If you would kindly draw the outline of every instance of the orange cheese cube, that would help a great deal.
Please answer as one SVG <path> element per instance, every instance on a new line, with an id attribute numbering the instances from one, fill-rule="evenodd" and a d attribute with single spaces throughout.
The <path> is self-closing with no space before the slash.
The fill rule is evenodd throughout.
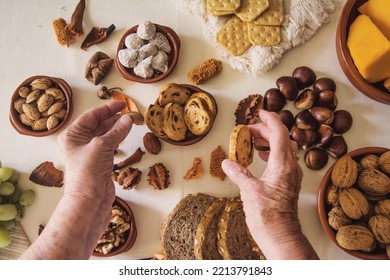
<path id="1" fill-rule="evenodd" d="M 388 0 L 369 0 L 364 4 L 359 7 L 358 10 L 361 14 L 364 14 L 370 17 L 370 18 L 373 22 L 390 41 L 390 1 Z"/>
<path id="2" fill-rule="evenodd" d="M 385 80 L 386 78 L 390 78 L 390 42 L 381 32 L 368 16 L 364 15 L 359 15 L 350 27 L 347 43 L 350 53 L 355 65 L 361 74 L 368 82 L 373 83 Z"/>

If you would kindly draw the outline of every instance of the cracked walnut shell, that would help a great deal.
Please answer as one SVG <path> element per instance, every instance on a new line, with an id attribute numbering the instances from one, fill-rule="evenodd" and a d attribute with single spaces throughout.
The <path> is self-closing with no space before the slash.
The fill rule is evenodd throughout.
<path id="1" fill-rule="evenodd" d="M 149 184 L 153 186 L 154 189 L 158 189 L 161 190 L 165 189 L 169 186 L 170 182 L 169 170 L 166 168 L 164 164 L 161 163 L 157 163 L 150 167 L 149 166 L 148 180 Z"/>

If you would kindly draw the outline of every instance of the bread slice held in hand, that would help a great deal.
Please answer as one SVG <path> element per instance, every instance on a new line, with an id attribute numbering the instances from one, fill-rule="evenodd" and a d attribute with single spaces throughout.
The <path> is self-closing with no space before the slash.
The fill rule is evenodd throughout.
<path id="1" fill-rule="evenodd" d="M 187 126 L 185 120 L 184 121 L 183 108 L 177 103 L 169 103 L 164 107 L 163 118 L 163 130 L 167 136 L 171 139 L 175 141 L 179 141 L 183 140 L 186 136 L 187 130 Z"/>
<path id="2" fill-rule="evenodd" d="M 212 127 L 213 119 L 212 113 L 209 110 L 206 101 L 198 97 L 193 97 L 191 96 L 188 100 L 184 108 L 184 118 L 187 126 L 191 133 L 198 136 L 206 134 L 210 129 Z"/>
<path id="3" fill-rule="evenodd" d="M 240 124 L 235 127 L 230 136 L 229 149 L 229 159 L 230 159 L 239 163 L 245 167 L 249 166 L 253 160 L 253 156 L 254 152 L 252 135 L 250 129 L 245 125 Z"/>
<path id="4" fill-rule="evenodd" d="M 180 201 L 164 222 L 161 231 L 161 246 L 164 255 L 165 255 L 171 260 L 195 260 L 194 248 L 194 244 L 196 233 L 199 223 L 207 209 L 213 204 L 216 198 L 205 194 L 198 194 L 196 195 L 188 195 Z"/>
<path id="5" fill-rule="evenodd" d="M 163 117 L 164 107 L 155 104 L 151 104 L 146 111 L 144 116 L 146 124 L 151 131 L 152 132 L 157 136 L 161 138 L 168 138 L 163 130 L 164 117 L 163 119 Z"/>

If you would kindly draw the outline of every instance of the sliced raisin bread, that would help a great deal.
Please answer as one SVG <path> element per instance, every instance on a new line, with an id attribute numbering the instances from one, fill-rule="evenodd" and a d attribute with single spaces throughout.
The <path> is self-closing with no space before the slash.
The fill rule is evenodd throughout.
<path id="1" fill-rule="evenodd" d="M 246 167 L 252 163 L 253 159 L 253 155 L 254 153 L 252 135 L 250 129 L 245 125 L 240 124 L 235 127 L 230 136 L 229 149 L 229 159 L 237 162 Z"/>
<path id="2" fill-rule="evenodd" d="M 210 114 L 212 117 L 214 119 L 217 113 L 217 106 L 214 100 L 210 95 L 210 94 L 203 92 L 196 92 L 191 95 L 191 98 L 197 98 L 202 99 L 206 102 L 208 111 L 210 112 Z"/>
<path id="3" fill-rule="evenodd" d="M 186 135 L 187 131 L 187 126 L 184 119 L 183 112 L 183 108 L 177 103 L 170 103 L 165 106 L 163 114 L 164 121 L 163 124 L 163 130 L 167 136 L 171 139 L 175 141 L 180 141 L 184 139 Z"/>
<path id="4" fill-rule="evenodd" d="M 161 231 L 161 246 L 164 255 L 165 255 L 171 260 L 195 260 L 194 247 L 194 242 L 197 228 L 204 214 L 209 207 L 217 199 L 213 197 L 205 194 L 198 194 L 196 195 L 188 195 L 180 201 L 164 222 Z"/>
<path id="5" fill-rule="evenodd" d="M 227 200 L 222 198 L 216 199 L 214 203 L 206 210 L 203 217 L 200 221 L 196 231 L 194 249 L 195 256 L 197 260 L 221 260 L 223 259 L 221 255 L 218 250 L 217 233 L 217 229 L 221 214 L 224 209 L 224 206 Z"/>
<path id="6" fill-rule="evenodd" d="M 164 119 L 163 117 L 164 107 L 158 106 L 160 105 L 152 104 L 154 105 L 150 105 L 146 111 L 144 116 L 146 124 L 151 131 L 152 132 L 157 136 L 161 138 L 168 138 L 163 130 L 163 125 Z"/>
<path id="7" fill-rule="evenodd" d="M 254 241 L 252 237 L 248 235 L 249 231 L 246 224 L 242 203 L 239 197 L 235 197 L 228 200 L 225 205 L 224 210 L 221 215 L 218 227 L 218 249 L 224 260 L 254 260 L 265 259 L 265 258 Z"/>
<path id="8" fill-rule="evenodd" d="M 207 102 L 203 99 L 198 97 L 193 97 L 191 96 L 188 100 L 184 108 L 184 117 L 186 124 L 188 128 L 193 134 L 198 136 L 206 134 L 210 129 L 212 125 L 213 121 L 213 117 L 208 108 Z"/>
<path id="9" fill-rule="evenodd" d="M 165 85 L 164 85 L 160 91 L 158 99 L 158 103 L 162 106 L 164 106 L 168 104 L 169 103 L 177 103 L 183 106 L 191 94 L 190 90 L 183 86 L 179 85 L 175 83 L 169 83 Z"/>

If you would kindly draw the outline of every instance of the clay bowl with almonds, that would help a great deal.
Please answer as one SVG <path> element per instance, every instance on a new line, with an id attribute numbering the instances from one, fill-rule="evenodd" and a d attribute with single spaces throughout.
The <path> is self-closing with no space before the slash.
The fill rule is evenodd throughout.
<path id="1" fill-rule="evenodd" d="M 60 78 L 45 76 L 33 76 L 22 82 L 16 89 L 12 96 L 11 100 L 9 118 L 12 125 L 18 133 L 29 136 L 40 137 L 51 135 L 64 128 L 71 116 L 72 110 L 72 91 L 67 82 Z"/>
<path id="2" fill-rule="evenodd" d="M 115 65 L 118 70 L 123 77 L 128 80 L 140 83 L 152 83 L 160 81 L 164 79 L 169 76 L 176 66 L 177 62 L 178 62 L 181 43 L 179 37 L 175 31 L 169 27 L 157 24 L 153 24 L 156 26 L 156 32 L 161 33 L 166 37 L 171 47 L 171 51 L 168 54 L 168 68 L 163 72 L 155 70 L 151 78 L 143 78 L 135 75 L 133 67 L 125 67 L 120 61 L 118 55 L 119 51 L 126 48 L 125 43 L 127 37 L 131 34 L 137 33 L 138 25 L 134 26 L 125 32 L 125 33 L 120 40 L 117 49 L 117 54 L 115 60 Z"/>
<path id="3" fill-rule="evenodd" d="M 173 145 L 180 146 L 187 146 L 192 145 L 200 141 L 208 135 L 208 134 L 211 130 L 218 112 L 218 108 L 217 103 L 214 97 L 209 93 L 195 86 L 188 84 L 178 84 L 188 89 L 189 90 L 191 95 L 199 92 L 204 93 L 210 97 L 215 106 L 215 112 L 212 119 L 211 126 L 205 134 L 201 135 L 195 135 L 189 131 L 188 129 L 185 137 L 183 140 L 177 141 L 171 139 L 165 136 L 163 137 L 156 135 L 157 136 L 162 140 Z M 158 98 L 155 103 L 156 104 L 158 104 Z"/>
<path id="4" fill-rule="evenodd" d="M 332 172 L 337 162 L 337 160 L 327 171 L 321 181 L 318 192 L 317 209 L 321 224 L 326 234 L 341 250 L 354 257 L 362 259 L 375 260 L 381 260 L 388 259 L 386 252 L 386 248 L 382 248 L 377 242 L 375 250 L 370 252 L 366 252 L 359 250 L 351 250 L 343 248 L 338 242 L 336 238 L 337 231 L 329 225 L 328 214 L 331 211 L 332 207 L 329 202 L 328 193 L 329 188 L 333 185 L 331 177 Z M 361 159 L 367 155 L 374 155 L 378 156 L 390 150 L 382 147 L 366 147 L 354 150 L 346 154 L 346 156 L 350 156 L 353 160 L 359 164 Z M 353 225 L 367 225 L 366 217 L 355 220 L 351 219 Z M 378 202 L 367 196 L 368 203 L 373 206 Z M 352 187 L 359 189 L 357 181 Z M 390 194 L 388 194 L 386 198 L 390 198 Z"/>
<path id="5" fill-rule="evenodd" d="M 132 248 L 136 240 L 137 236 L 137 231 L 134 216 L 129 204 L 122 199 L 120 197 L 116 196 L 113 204 L 113 208 L 111 221 L 107 228 L 106 232 L 108 230 L 113 232 L 115 228 L 119 228 L 124 225 L 115 224 L 115 216 L 120 212 L 114 211 L 114 208 L 118 207 L 117 209 L 124 212 L 120 216 L 128 225 L 129 223 L 130 228 L 122 233 L 122 235 L 118 236 L 121 241 L 118 246 L 111 246 L 110 243 L 114 244 L 108 241 L 109 238 L 102 236 L 94 250 L 92 255 L 96 257 L 111 257 L 126 252 Z M 108 251 L 103 253 L 102 249 L 98 249 L 100 245 L 100 247 L 105 246 L 107 248 L 113 247 Z M 99 243 L 105 238 L 105 242 Z M 117 237 L 115 233 L 113 234 L 114 238 Z"/>
<path id="6" fill-rule="evenodd" d="M 349 80 L 355 87 L 357 89 L 365 95 L 374 100 L 386 104 L 390 104 L 390 91 L 385 88 L 382 81 L 374 84 L 369 83 L 359 72 L 354 63 L 347 45 L 350 26 L 360 14 L 358 8 L 368 0 L 348 0 L 344 5 L 343 9 L 340 15 L 336 33 L 336 52 L 341 68 Z"/>

